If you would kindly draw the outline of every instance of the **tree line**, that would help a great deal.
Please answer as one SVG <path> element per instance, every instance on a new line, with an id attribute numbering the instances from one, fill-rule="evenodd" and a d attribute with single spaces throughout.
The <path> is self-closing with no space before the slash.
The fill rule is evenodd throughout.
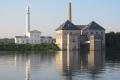
<path id="1" fill-rule="evenodd" d="M 0 44 L 0 51 L 38 51 L 51 50 L 59 50 L 59 49 L 56 44 L 52 43 L 53 44 Z"/>
<path id="2" fill-rule="evenodd" d="M 117 33 L 113 32 L 108 32 L 110 33 L 106 33 L 106 54 L 107 58 L 114 59 L 112 58 L 117 59 L 119 59 L 120 55 L 119 51 L 120 53 L 120 32 L 115 32 Z"/>
<path id="3" fill-rule="evenodd" d="M 113 32 L 109 32 L 111 33 L 106 33 L 106 48 L 109 49 L 109 48 L 113 49 L 120 50 L 120 32 L 115 32 L 117 33 Z"/>

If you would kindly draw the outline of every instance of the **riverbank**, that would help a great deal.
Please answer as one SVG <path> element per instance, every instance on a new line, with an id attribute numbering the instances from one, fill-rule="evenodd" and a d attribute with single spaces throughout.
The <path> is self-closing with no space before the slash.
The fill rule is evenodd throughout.
<path id="1" fill-rule="evenodd" d="M 59 50 L 59 49 L 56 44 L 52 44 L 54 43 L 50 44 L 0 44 L 0 51 L 39 51 L 52 50 L 56 51 Z"/>

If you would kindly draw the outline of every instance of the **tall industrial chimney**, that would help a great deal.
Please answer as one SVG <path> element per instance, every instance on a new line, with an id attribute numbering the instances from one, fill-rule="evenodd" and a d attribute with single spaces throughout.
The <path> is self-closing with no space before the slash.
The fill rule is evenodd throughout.
<path id="1" fill-rule="evenodd" d="M 26 20 L 26 33 L 27 35 L 30 31 L 30 7 L 28 5 L 27 9 Z"/>
<path id="2" fill-rule="evenodd" d="M 69 17 L 69 21 L 73 22 L 72 21 L 72 5 L 70 0 L 69 1 L 68 12 Z"/>

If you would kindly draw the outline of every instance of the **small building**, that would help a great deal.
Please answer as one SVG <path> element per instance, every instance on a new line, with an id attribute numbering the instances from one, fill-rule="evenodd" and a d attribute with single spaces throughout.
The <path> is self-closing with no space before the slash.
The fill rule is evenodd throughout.
<path id="1" fill-rule="evenodd" d="M 34 30 L 30 31 L 30 9 L 28 6 L 26 17 L 26 32 L 24 36 L 15 36 L 15 43 L 18 44 L 35 44 L 48 43 L 48 44 L 53 43 L 53 38 L 50 36 L 41 36 L 41 32 L 37 30 Z"/>
<path id="2" fill-rule="evenodd" d="M 48 44 L 53 43 L 53 38 L 49 36 L 41 36 L 41 32 L 37 30 L 32 30 L 34 31 L 30 31 L 27 35 L 23 36 L 15 36 L 15 43 L 18 44 L 35 44 L 48 43 Z"/>
<path id="3" fill-rule="evenodd" d="M 50 36 L 41 36 L 41 43 L 53 43 L 53 38 Z"/>
<path id="4" fill-rule="evenodd" d="M 15 43 L 18 44 L 26 44 L 30 42 L 28 41 L 29 37 L 27 36 L 15 36 Z"/>
<path id="5" fill-rule="evenodd" d="M 9 39 L 10 38 L 2 38 L 4 39 L 0 39 L 0 44 L 14 44 L 15 42 L 13 38 Z"/>
<path id="6" fill-rule="evenodd" d="M 32 32 L 31 30 L 28 36 L 29 36 L 29 43 L 32 44 L 40 44 L 41 42 L 41 32 L 37 30 L 33 30 Z"/>

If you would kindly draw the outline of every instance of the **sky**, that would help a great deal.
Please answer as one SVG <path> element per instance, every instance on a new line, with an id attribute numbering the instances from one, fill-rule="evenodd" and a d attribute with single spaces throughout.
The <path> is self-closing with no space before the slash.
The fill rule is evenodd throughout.
<path id="1" fill-rule="evenodd" d="M 31 30 L 37 30 L 41 31 L 43 36 L 51 36 L 55 37 L 55 29 L 58 27 L 68 19 L 68 1 L 70 0 L 30 0 L 29 3 L 28 2 L 27 0 L 0 0 L 0 38 L 14 38 L 14 36 L 20 36 L 24 35 L 25 31 L 26 21 L 26 11 L 27 5 L 29 4 L 31 10 Z M 106 29 L 106 32 L 114 31 L 115 32 L 120 32 L 120 0 L 71 0 L 72 2 L 72 20 L 74 24 L 79 25 L 86 25 L 90 23 L 91 21 L 95 21 Z"/>

